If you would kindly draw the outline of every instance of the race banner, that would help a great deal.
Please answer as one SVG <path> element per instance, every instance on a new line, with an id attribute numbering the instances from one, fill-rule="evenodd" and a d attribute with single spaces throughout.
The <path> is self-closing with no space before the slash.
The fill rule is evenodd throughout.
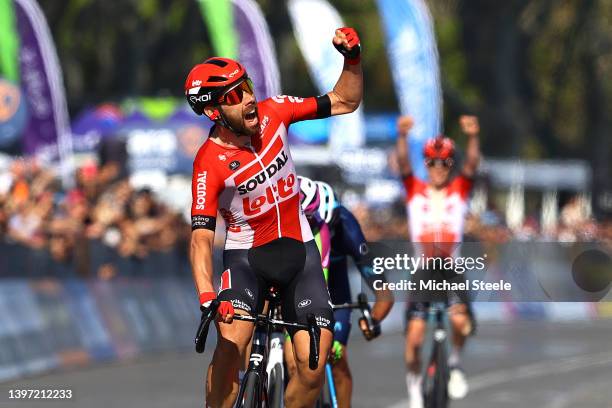
<path id="1" fill-rule="evenodd" d="M 219 1 L 201 0 L 200 5 L 212 39 L 215 54 L 222 57 L 237 59 L 244 65 L 255 86 L 255 90 L 258 101 L 280 94 L 280 81 L 276 55 L 267 24 L 257 3 L 252 0 L 225 0 Z"/>
<path id="2" fill-rule="evenodd" d="M 386 44 L 401 114 L 410 114 L 414 119 L 415 123 L 410 135 L 410 158 L 417 176 L 425 180 L 426 174 L 422 156 L 423 145 L 426 140 L 440 133 L 442 116 L 442 95 L 436 41 L 434 36 L 432 19 L 424 0 L 377 0 L 386 37 Z"/>
<path id="3" fill-rule="evenodd" d="M 18 62 L 19 48 L 19 38 L 16 34 L 16 27 L 14 11 L 12 2 L 8 1 L 1 1 L 0 6 L 0 74 L 6 79 L 16 83 L 19 79 L 19 66 Z"/>
<path id="4" fill-rule="evenodd" d="M 335 29 L 345 26 L 337 11 L 326 0 L 290 0 L 288 5 L 294 31 L 298 45 L 307 63 L 316 86 L 321 94 L 326 93 L 332 90 L 342 70 L 343 64 L 343 58 L 331 44 Z M 365 140 L 365 131 L 362 108 L 360 107 L 356 112 L 331 118 L 331 122 L 329 134 L 329 145 L 333 151 L 337 151 L 362 146 Z"/>
<path id="5" fill-rule="evenodd" d="M 19 84 L 19 37 L 16 30 L 16 24 L 13 3 L 8 1 L 1 1 L 0 6 L 0 149 L 15 152 L 22 152 L 19 143 L 19 137 L 26 123 L 26 106 Z"/>
<path id="6" fill-rule="evenodd" d="M 219 56 L 235 59 L 238 55 L 238 34 L 233 28 L 233 14 L 231 0 L 199 0 L 200 10 L 208 29 L 215 52 Z M 207 58 L 204 55 L 203 60 Z"/>
<path id="7" fill-rule="evenodd" d="M 14 0 L 17 32 L 20 44 L 19 53 L 19 62 L 20 82 L 24 98 L 27 102 L 28 119 L 22 137 L 22 146 L 25 154 L 43 154 L 53 159 L 57 154 L 64 163 L 68 160 L 72 150 L 68 114 L 61 70 L 52 37 L 43 14 L 35 0 Z"/>
<path id="8" fill-rule="evenodd" d="M 240 41 L 239 50 L 239 60 L 245 67 L 255 86 L 256 96 L 260 100 L 281 94 L 280 78 L 276 54 L 268 27 L 260 8 L 254 0 L 232 0 L 234 16 L 234 26 L 239 34 Z"/>

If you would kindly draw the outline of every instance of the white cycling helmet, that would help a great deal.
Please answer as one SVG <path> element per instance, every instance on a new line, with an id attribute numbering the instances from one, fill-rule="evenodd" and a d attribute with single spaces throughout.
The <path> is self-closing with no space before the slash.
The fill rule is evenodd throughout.
<path id="1" fill-rule="evenodd" d="M 320 197 L 319 214 L 326 223 L 330 222 L 332 218 L 333 212 L 337 205 L 337 201 L 333 190 L 330 185 L 326 183 L 321 181 L 317 181 L 318 188 Z"/>
<path id="2" fill-rule="evenodd" d="M 306 215 L 310 215 L 314 213 L 319 208 L 320 204 L 320 197 L 319 190 L 316 183 L 312 180 L 306 177 L 298 176 L 298 180 L 300 188 L 300 204 L 302 209 Z"/>

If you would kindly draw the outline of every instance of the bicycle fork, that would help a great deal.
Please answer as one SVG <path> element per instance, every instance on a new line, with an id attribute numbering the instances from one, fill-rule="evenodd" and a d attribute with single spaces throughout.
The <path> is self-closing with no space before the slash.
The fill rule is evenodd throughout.
<path id="1" fill-rule="evenodd" d="M 275 330 L 271 332 L 268 356 L 268 363 L 266 369 L 269 389 L 268 390 L 268 398 L 272 406 L 282 406 L 284 402 L 284 383 L 285 379 L 284 366 L 284 346 L 285 336 L 282 331 Z"/>

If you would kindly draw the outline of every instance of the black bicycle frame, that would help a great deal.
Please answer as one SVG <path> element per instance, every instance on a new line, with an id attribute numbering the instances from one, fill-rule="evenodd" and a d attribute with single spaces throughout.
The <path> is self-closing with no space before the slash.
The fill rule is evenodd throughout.
<path id="1" fill-rule="evenodd" d="M 251 351 L 249 359 L 249 364 L 243 378 L 247 378 L 251 372 L 259 378 L 257 390 L 253 390 L 255 400 L 259 401 L 264 400 L 267 406 L 268 405 L 266 364 L 268 359 L 268 345 L 273 325 L 267 323 L 273 318 L 278 305 L 271 303 L 266 316 L 262 315 L 256 317 L 254 333 L 252 337 Z M 238 395 L 234 406 L 237 408 L 241 406 L 246 390 L 246 381 L 242 381 L 240 386 Z M 242 320 L 237 314 L 236 316 L 237 320 Z"/>
<path id="2" fill-rule="evenodd" d="M 435 302 L 430 306 L 429 317 L 429 321 L 434 320 L 435 326 L 432 331 L 433 343 L 428 364 L 425 368 L 425 380 L 423 383 L 423 392 L 426 408 L 443 408 L 447 407 L 448 401 L 447 394 L 448 372 L 446 350 L 446 343 L 448 336 L 448 330 L 445 324 L 446 304 L 439 302 Z M 429 376 L 429 368 L 433 365 L 435 372 L 433 376 Z"/>
<path id="3" fill-rule="evenodd" d="M 267 374 L 266 369 L 268 358 L 268 344 L 273 329 L 283 327 L 290 327 L 300 330 L 308 331 L 310 340 L 309 367 L 313 370 L 317 368 L 319 363 L 320 329 L 313 314 L 308 314 L 306 325 L 293 322 L 288 322 L 275 318 L 278 314 L 277 310 L 278 304 L 276 297 L 271 297 L 267 313 L 255 316 L 235 314 L 232 319 L 253 322 L 255 327 L 248 367 L 240 386 L 239 393 L 234 406 L 240 408 L 246 391 L 246 379 L 255 374 L 259 378 L 257 390 L 253 390 L 255 401 L 261 401 L 263 397 L 267 404 Z M 203 308 L 203 314 L 195 338 L 195 346 L 196 352 L 200 353 L 204 352 L 209 326 L 216 316 L 220 302 L 215 298 L 208 308 Z"/>

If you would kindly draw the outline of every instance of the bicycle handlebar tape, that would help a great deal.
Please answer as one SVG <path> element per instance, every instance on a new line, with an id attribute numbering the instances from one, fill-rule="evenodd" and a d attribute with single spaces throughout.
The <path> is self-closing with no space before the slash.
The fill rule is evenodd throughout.
<path id="1" fill-rule="evenodd" d="M 320 329 L 316 321 L 314 314 L 308 314 L 307 317 L 310 342 L 309 363 L 309 368 L 314 371 L 318 366 L 319 360 L 319 356 L 320 348 L 319 350 L 320 338 Z"/>
<path id="2" fill-rule="evenodd" d="M 369 305 L 366 293 L 359 293 L 357 297 L 358 304 L 359 304 L 362 309 L 366 309 L 370 306 Z"/>
<path id="3" fill-rule="evenodd" d="M 208 308 L 203 308 L 201 320 L 196 334 L 195 341 L 195 348 L 197 353 L 203 353 L 205 349 L 206 340 L 210 324 L 215 317 L 220 303 L 217 299 L 214 299 Z"/>

